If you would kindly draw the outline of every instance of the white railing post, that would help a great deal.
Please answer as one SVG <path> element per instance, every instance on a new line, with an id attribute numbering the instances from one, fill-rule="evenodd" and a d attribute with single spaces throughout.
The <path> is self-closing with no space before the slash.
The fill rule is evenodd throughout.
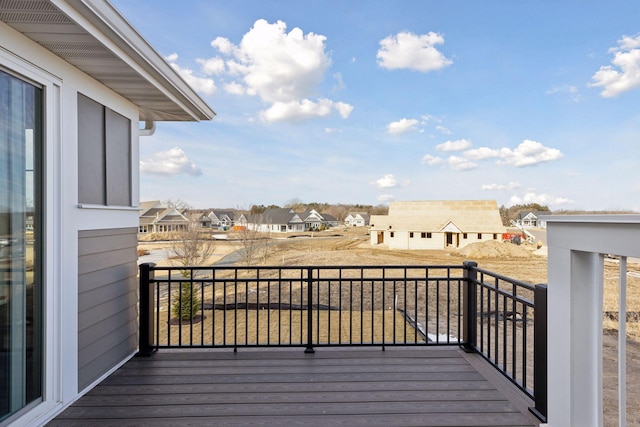
<path id="1" fill-rule="evenodd" d="M 622 256 L 620 260 L 619 283 L 619 300 L 618 323 L 618 408 L 622 408 L 619 411 L 619 426 L 627 426 L 626 413 L 626 396 L 627 396 L 626 366 L 626 290 L 627 256 Z"/>
<path id="2" fill-rule="evenodd" d="M 624 273 L 621 265 L 621 301 L 627 284 L 622 278 L 626 273 L 626 256 L 640 257 L 640 215 L 546 216 L 548 252 L 548 426 L 576 427 L 603 426 L 602 371 L 602 334 L 604 267 L 604 254 L 621 255 L 625 260 Z M 619 365 L 624 365 L 626 353 L 624 344 L 619 346 Z M 624 393 L 620 393 L 620 412 L 626 412 L 626 398 Z M 621 302 L 619 317 L 626 321 L 626 306 Z M 619 370 L 620 382 L 624 384 L 626 373 Z M 626 335 L 622 325 L 621 340 L 625 341 Z M 622 427 L 625 421 L 621 414 L 620 421 Z"/>

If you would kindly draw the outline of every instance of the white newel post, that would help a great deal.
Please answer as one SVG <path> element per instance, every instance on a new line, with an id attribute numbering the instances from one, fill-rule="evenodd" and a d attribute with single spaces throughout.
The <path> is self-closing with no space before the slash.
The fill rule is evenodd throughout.
<path id="1" fill-rule="evenodd" d="M 640 257 L 640 215 L 587 215 L 583 216 L 547 216 L 548 269 L 548 425 L 560 427 L 576 426 L 585 427 L 603 425 L 602 388 L 602 332 L 604 269 L 604 255 L 608 254 L 626 257 Z M 622 314 L 620 318 L 624 320 L 626 316 Z"/>

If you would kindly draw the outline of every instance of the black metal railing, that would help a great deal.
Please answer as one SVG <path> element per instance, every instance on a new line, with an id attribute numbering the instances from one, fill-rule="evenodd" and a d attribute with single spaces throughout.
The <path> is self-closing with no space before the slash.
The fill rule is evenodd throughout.
<path id="1" fill-rule="evenodd" d="M 533 399 L 535 386 L 540 392 L 543 388 L 546 394 L 546 384 L 541 383 L 543 376 L 546 381 L 546 285 L 532 285 L 479 268 L 475 262 L 466 262 L 468 283 L 465 298 L 467 302 L 465 323 L 468 333 L 465 337 L 464 348 L 479 353 L 506 377 Z M 541 412 L 546 412 L 546 407 L 537 409 Z"/>
<path id="2" fill-rule="evenodd" d="M 383 266 L 243 267 L 158 267 L 153 264 L 141 264 L 140 269 L 140 354 L 147 355 L 159 348 L 188 347 L 221 348 L 290 346 L 304 347 L 306 352 L 313 352 L 315 347 L 332 346 L 423 346 L 460 345 L 467 351 L 477 352 L 537 403 L 534 411 L 539 417 L 546 415 L 546 286 L 534 286 L 480 268 L 472 261 L 456 266 Z"/>

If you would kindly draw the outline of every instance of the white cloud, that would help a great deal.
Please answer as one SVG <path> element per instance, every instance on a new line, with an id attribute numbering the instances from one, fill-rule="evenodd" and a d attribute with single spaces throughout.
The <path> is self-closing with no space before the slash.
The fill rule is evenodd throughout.
<path id="1" fill-rule="evenodd" d="M 524 167 L 546 162 L 560 159 L 563 155 L 558 149 L 546 147 L 538 142 L 530 140 L 525 140 L 513 150 L 506 148 L 502 148 L 500 151 L 500 159 L 499 163 L 504 163 L 519 167 Z"/>
<path id="2" fill-rule="evenodd" d="M 296 121 L 317 117 L 324 117 L 335 111 L 343 118 L 347 119 L 353 109 L 352 105 L 323 98 L 311 99 L 317 95 L 318 89 L 332 63 L 330 56 L 325 50 L 326 36 L 313 33 L 304 34 L 300 28 L 294 28 L 288 32 L 286 22 L 278 21 L 272 24 L 260 18 L 243 37 L 240 43 L 236 45 L 226 38 L 218 37 L 210 44 L 226 58 L 225 66 L 229 74 L 241 80 L 230 84 L 227 89 L 228 93 L 256 96 L 269 105 L 260 115 L 262 119 L 267 121 L 290 120 Z M 337 82 L 334 90 L 339 90 L 345 87 L 342 77 L 339 73 L 333 75 Z M 213 68 L 218 66 L 216 61 Z"/>
<path id="3" fill-rule="evenodd" d="M 612 65 L 602 66 L 592 77 L 592 83 L 588 86 L 595 87 L 602 87 L 601 96 L 606 98 L 615 97 L 640 85 L 640 35 L 633 37 L 625 36 L 618 42 L 618 46 L 608 50 L 614 54 L 614 58 L 610 61 Z"/>
<path id="4" fill-rule="evenodd" d="M 233 59 L 228 61 L 230 68 L 234 73 L 243 75 L 245 84 L 264 100 L 268 102 L 288 102 L 306 97 L 322 81 L 323 75 L 331 62 L 324 50 L 325 37 L 311 33 L 304 37 L 300 28 L 294 28 L 290 33 L 286 33 L 286 23 L 279 21 L 271 25 L 265 19 L 259 19 L 243 37 L 239 46 L 235 46 L 230 40 L 218 37 L 210 44 L 224 54 L 233 55 Z"/>
<path id="5" fill-rule="evenodd" d="M 558 86 L 551 89 L 546 92 L 546 94 L 550 94 L 548 95 L 559 93 L 569 93 L 574 94 L 578 92 L 578 88 L 575 86 L 565 85 L 563 86 Z"/>
<path id="6" fill-rule="evenodd" d="M 347 119 L 350 115 L 353 110 L 354 107 L 352 105 L 342 102 L 335 102 L 334 105 L 335 108 L 338 112 L 342 118 Z"/>
<path id="7" fill-rule="evenodd" d="M 196 76 L 191 69 L 181 67 L 175 62 L 178 58 L 178 54 L 174 53 L 165 58 L 176 71 L 193 89 L 206 95 L 211 95 L 215 93 L 217 88 L 213 79 Z"/>
<path id="8" fill-rule="evenodd" d="M 343 77 L 341 73 L 338 72 L 333 74 L 333 78 L 334 78 L 336 82 L 332 90 L 334 92 L 335 92 L 346 89 L 346 85 L 344 82 Z"/>
<path id="9" fill-rule="evenodd" d="M 329 115 L 335 109 L 343 118 L 347 118 L 353 109 L 350 105 L 338 102 L 334 102 L 328 99 L 323 98 L 316 102 L 306 99 L 300 101 L 280 102 L 276 102 L 260 114 L 261 119 L 267 122 L 283 121 L 283 120 L 295 122 L 315 117 L 324 117 Z"/>
<path id="10" fill-rule="evenodd" d="M 207 59 L 195 59 L 201 66 L 202 71 L 206 74 L 209 75 L 221 74 L 225 70 L 224 59 L 218 57 Z"/>
<path id="11" fill-rule="evenodd" d="M 234 48 L 233 44 L 227 39 L 222 37 L 217 37 L 217 38 L 213 40 L 210 44 L 211 46 L 219 51 L 224 54 L 230 54 Z"/>
<path id="12" fill-rule="evenodd" d="M 474 169 L 478 167 L 478 165 L 463 157 L 457 156 L 450 156 L 447 160 L 448 164 L 450 165 L 452 169 L 462 171 L 470 170 Z"/>
<path id="13" fill-rule="evenodd" d="M 568 95 L 571 100 L 575 102 L 578 102 L 582 100 L 582 96 L 579 92 L 578 87 L 570 85 L 565 85 L 563 86 L 554 87 L 546 92 L 547 95 Z"/>
<path id="14" fill-rule="evenodd" d="M 325 128 L 325 133 L 329 134 L 336 133 L 342 133 L 342 131 L 341 129 L 331 128 L 327 128 L 329 127 Z"/>
<path id="15" fill-rule="evenodd" d="M 474 149 L 468 150 L 464 152 L 464 156 L 469 159 L 478 160 L 483 160 L 487 159 L 500 157 L 500 150 L 496 149 L 491 149 L 487 147 L 481 147 Z"/>
<path id="16" fill-rule="evenodd" d="M 547 147 L 538 142 L 530 140 L 525 140 L 514 149 L 506 147 L 498 149 L 493 149 L 486 147 L 482 147 L 465 151 L 463 155 L 465 158 L 473 160 L 483 160 L 496 158 L 498 164 L 508 164 L 517 167 L 522 167 L 535 165 L 541 163 L 560 159 L 563 155 L 558 149 Z"/>
<path id="17" fill-rule="evenodd" d="M 322 81 L 325 72 L 332 63 L 324 48 L 325 36 L 312 33 L 304 34 L 300 28 L 295 28 L 286 34 L 287 26 L 282 20 L 270 25 L 266 20 L 260 19 L 255 22 L 251 30 L 243 36 L 236 58 L 240 62 L 248 66 L 248 72 L 245 76 L 245 82 L 257 92 L 262 99 L 268 102 L 287 102 L 300 99 L 309 96 Z"/>
<path id="18" fill-rule="evenodd" d="M 167 176 L 173 176 L 183 174 L 194 176 L 202 175 L 202 170 L 196 166 L 196 164 L 189 159 L 182 149 L 175 147 L 172 149 L 155 153 L 150 159 L 140 161 L 140 171 L 143 173 Z"/>
<path id="19" fill-rule="evenodd" d="M 422 164 L 426 164 L 430 166 L 433 166 L 438 165 L 444 163 L 444 159 L 440 157 L 435 156 L 428 154 L 424 156 L 423 157 L 421 161 Z"/>
<path id="20" fill-rule="evenodd" d="M 374 184 L 380 189 L 390 188 L 394 188 L 398 186 L 398 182 L 393 174 L 386 174 L 381 178 L 375 181 Z"/>
<path id="21" fill-rule="evenodd" d="M 520 167 L 532 166 L 538 164 L 559 159 L 563 156 L 559 149 L 547 147 L 538 142 L 530 140 L 525 140 L 514 149 L 506 147 L 495 149 L 485 147 L 481 147 L 464 151 L 458 156 L 451 156 L 446 160 L 450 167 L 455 170 L 470 170 L 479 167 L 474 161 L 493 159 L 497 159 L 496 164 L 501 165 L 505 164 Z M 464 150 L 464 146 L 471 146 L 470 142 L 466 140 L 459 140 L 455 141 L 448 141 L 435 147 L 440 151 L 447 152 Z M 422 164 L 434 165 L 442 163 L 444 161 L 439 157 L 428 154 L 422 157 Z"/>
<path id="22" fill-rule="evenodd" d="M 386 203 L 391 201 L 395 199 L 395 196 L 388 194 L 383 194 L 378 196 L 377 200 L 382 203 Z"/>
<path id="23" fill-rule="evenodd" d="M 245 88 L 240 84 L 236 82 L 230 82 L 232 83 L 225 84 L 224 87 L 225 91 L 228 93 L 236 95 L 241 95 L 245 94 Z"/>
<path id="24" fill-rule="evenodd" d="M 452 141 L 447 141 L 443 143 L 436 145 L 436 150 L 444 152 L 461 151 L 468 149 L 472 145 L 471 142 L 465 139 L 458 140 Z"/>
<path id="25" fill-rule="evenodd" d="M 564 197 L 554 196 L 545 193 L 541 194 L 537 194 L 533 192 L 526 192 L 523 196 L 519 196 L 515 195 L 511 197 L 510 202 L 511 205 L 519 204 L 523 204 L 536 203 L 543 205 L 556 205 L 569 204 L 573 203 L 573 200 Z"/>
<path id="26" fill-rule="evenodd" d="M 437 130 L 442 134 L 445 135 L 449 135 L 453 133 L 447 128 L 441 125 L 438 125 L 434 128 Z"/>
<path id="27" fill-rule="evenodd" d="M 410 119 L 402 118 L 401 120 L 390 123 L 387 128 L 389 134 L 401 134 L 415 129 L 415 127 L 419 122 L 415 119 Z"/>
<path id="28" fill-rule="evenodd" d="M 380 41 L 380 48 L 377 53 L 377 61 L 379 66 L 390 70 L 397 69 L 410 69 L 425 72 L 441 69 L 453 63 L 433 46 L 445 43 L 442 35 L 432 32 L 422 35 L 418 35 L 408 32 L 401 32 L 393 36 L 389 36 Z"/>
<path id="29" fill-rule="evenodd" d="M 521 183 L 517 181 L 513 181 L 506 184 L 500 184 L 494 183 L 488 184 L 484 184 L 481 186 L 482 190 L 487 190 L 491 191 L 496 190 L 510 190 L 517 189 L 522 187 Z"/>
<path id="30" fill-rule="evenodd" d="M 612 48 L 611 47 L 610 52 L 614 52 L 621 49 L 628 50 L 634 49 L 636 48 L 640 48 L 640 35 L 636 36 L 637 37 L 623 36 L 623 37 L 619 42 L 619 48 Z"/>

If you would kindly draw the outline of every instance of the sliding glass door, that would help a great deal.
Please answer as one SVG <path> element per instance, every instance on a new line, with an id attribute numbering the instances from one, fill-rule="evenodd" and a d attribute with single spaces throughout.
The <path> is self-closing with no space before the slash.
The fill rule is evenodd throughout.
<path id="1" fill-rule="evenodd" d="M 41 198 L 42 108 L 42 89 L 0 69 L 0 421 L 42 398 L 42 362 L 43 358 L 42 329 L 42 255 Z"/>

